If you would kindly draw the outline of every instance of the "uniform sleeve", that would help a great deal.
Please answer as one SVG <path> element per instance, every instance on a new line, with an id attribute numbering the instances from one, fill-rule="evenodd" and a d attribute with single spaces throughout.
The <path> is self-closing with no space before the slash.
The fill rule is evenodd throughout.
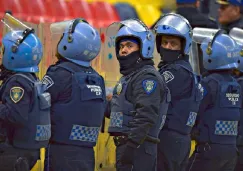
<path id="1" fill-rule="evenodd" d="M 197 116 L 195 124 L 191 132 L 191 136 L 192 140 L 197 140 L 199 135 L 200 135 L 200 131 L 198 126 L 201 119 L 201 118 L 206 110 L 211 106 L 212 106 L 216 98 L 217 84 L 216 82 L 212 81 L 206 82 L 203 80 L 199 83 L 202 85 L 203 89 L 203 98 L 200 104 L 199 109 L 198 116 Z"/>
<path id="2" fill-rule="evenodd" d="M 217 83 L 214 81 L 205 82 L 202 80 L 201 84 L 203 88 L 203 96 L 204 96 L 200 104 L 199 111 L 199 116 L 204 114 L 203 113 L 208 109 L 206 108 L 208 108 L 212 105 L 213 105 L 215 98 L 216 100 Z"/>
<path id="3" fill-rule="evenodd" d="M 129 140 L 136 144 L 142 144 L 148 134 L 151 127 L 156 124 L 157 121 L 159 116 L 159 108 L 161 100 L 161 86 L 156 76 L 148 74 L 144 75 L 142 75 L 138 77 L 132 82 L 131 81 L 132 87 L 132 103 L 134 104 L 135 108 L 135 115 L 133 121 L 128 125 L 131 127 L 131 131 L 128 136 Z"/>
<path id="4" fill-rule="evenodd" d="M 47 85 L 47 90 L 51 95 L 51 99 L 52 103 L 57 101 L 60 100 L 69 98 L 71 93 L 72 78 L 71 74 L 67 71 L 61 68 L 59 69 L 54 70 L 48 69 L 48 70 L 45 76 L 43 77 L 42 82 Z"/>
<path id="5" fill-rule="evenodd" d="M 34 94 L 33 93 L 33 88 L 27 83 L 25 79 L 20 79 L 16 80 L 10 81 L 7 84 L 5 89 L 3 93 L 2 104 L 0 104 L 0 118 L 5 121 L 8 122 L 12 123 L 16 125 L 24 125 L 28 120 L 28 115 L 30 110 L 33 103 Z"/>
<path id="6" fill-rule="evenodd" d="M 164 77 L 168 87 L 170 90 L 172 98 L 175 98 L 180 99 L 181 97 L 185 98 L 185 96 L 189 96 L 188 97 L 191 95 L 193 80 L 194 79 L 191 73 L 183 68 L 181 68 L 177 70 L 175 69 L 171 69 L 166 71 L 162 74 Z"/>

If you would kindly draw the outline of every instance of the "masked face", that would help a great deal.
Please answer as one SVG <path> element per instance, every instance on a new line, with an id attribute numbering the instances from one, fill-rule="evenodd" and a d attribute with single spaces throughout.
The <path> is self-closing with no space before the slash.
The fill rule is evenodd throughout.
<path id="1" fill-rule="evenodd" d="M 174 36 L 162 36 L 161 43 L 161 47 L 165 48 L 163 49 L 177 50 L 181 50 L 182 47 L 181 38 Z"/>
<path id="2" fill-rule="evenodd" d="M 129 55 L 131 53 L 139 50 L 139 45 L 135 43 L 128 40 L 129 41 L 124 41 L 119 44 L 119 55 L 120 57 Z"/>
<path id="3" fill-rule="evenodd" d="M 163 35 L 161 39 L 161 43 L 160 52 L 161 60 L 165 62 L 172 62 L 180 58 L 181 56 L 182 43 L 182 39 L 180 37 L 174 36 L 169 36 Z"/>

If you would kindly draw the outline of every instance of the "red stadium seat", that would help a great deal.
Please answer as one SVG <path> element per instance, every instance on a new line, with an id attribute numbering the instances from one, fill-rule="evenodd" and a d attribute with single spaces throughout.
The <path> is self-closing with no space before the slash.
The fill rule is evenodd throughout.
<path id="1" fill-rule="evenodd" d="M 87 20 L 92 26 L 93 22 L 93 13 L 92 13 L 90 5 L 85 1 L 81 0 L 70 0 L 72 1 L 66 2 L 66 6 L 67 5 L 69 12 L 69 14 L 71 18 L 83 18 Z"/>
<path id="2" fill-rule="evenodd" d="M 21 0 L 3 0 L 5 1 L 1 1 L 0 4 L 0 9 L 1 17 L 0 15 L 1 19 L 6 11 L 11 11 L 13 15 L 14 16 L 19 19 L 23 19 L 23 18 L 25 14 L 24 10 L 23 9 L 23 5 L 20 3 L 22 3 Z"/>
<path id="3" fill-rule="evenodd" d="M 95 21 L 94 25 L 97 27 L 101 28 L 102 27 L 106 27 L 112 23 L 120 20 L 116 10 L 114 6 L 106 2 L 102 2 L 98 1 L 99 2 L 95 2 L 91 3 L 92 11 L 94 15 Z"/>
<path id="4" fill-rule="evenodd" d="M 9 1 L 1 0 L 0 3 L 0 17 L 1 19 L 7 10 L 11 10 L 12 8 L 13 0 L 7 0 Z"/>
<path id="5" fill-rule="evenodd" d="M 49 18 L 44 16 L 47 14 L 47 9 L 45 7 L 45 1 L 41 0 L 24 0 L 28 2 L 27 3 L 26 5 L 27 5 L 31 7 L 30 10 L 30 14 L 28 16 L 27 20 L 28 22 L 39 23 L 47 22 L 48 19 Z"/>
<path id="6" fill-rule="evenodd" d="M 70 14 L 69 16 L 69 11 L 64 0 L 50 0 L 52 1 L 47 1 L 49 2 L 45 5 L 47 5 L 50 7 L 44 6 L 48 8 L 49 8 L 48 11 L 50 15 L 48 16 L 53 16 L 55 21 L 55 22 L 67 20 L 71 19 Z"/>

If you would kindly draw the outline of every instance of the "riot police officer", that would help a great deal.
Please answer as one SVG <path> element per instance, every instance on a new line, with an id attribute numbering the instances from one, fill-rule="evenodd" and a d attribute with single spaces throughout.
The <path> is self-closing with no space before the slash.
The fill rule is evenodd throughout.
<path id="1" fill-rule="evenodd" d="M 78 170 L 93 171 L 95 163 L 94 152 L 93 148 L 96 144 L 101 124 L 103 119 L 105 106 L 105 86 L 103 78 L 91 67 L 91 62 L 99 53 L 101 46 L 101 41 L 99 33 L 86 20 L 77 18 L 79 19 L 51 24 L 51 30 L 53 38 L 60 38 L 57 47 L 57 55 L 58 61 L 56 64 L 49 67 L 47 72 L 42 81 L 47 85 L 48 91 L 52 97 L 51 117 L 52 125 L 52 134 L 46 158 L 45 166 L 46 170 L 52 170 L 56 171 L 63 170 Z"/>
<path id="2" fill-rule="evenodd" d="M 203 14 L 198 10 L 198 6 L 197 4 L 198 0 L 177 0 L 176 3 L 177 3 L 177 7 L 176 12 L 177 14 L 181 15 L 187 19 L 192 27 L 193 28 L 198 27 L 213 28 L 217 28 L 217 23 L 214 21 L 210 20 L 210 18 L 206 17 L 208 16 Z"/>
<path id="3" fill-rule="evenodd" d="M 189 22 L 192 28 L 198 27 L 211 28 L 218 28 L 217 23 L 206 15 L 200 12 L 198 8 L 199 8 L 199 0 L 176 0 L 176 7 L 177 5 L 176 12 L 177 14 L 181 15 L 186 18 Z M 156 24 L 163 16 L 157 20 L 151 28 L 153 28 Z"/>
<path id="4" fill-rule="evenodd" d="M 234 75 L 241 87 L 241 94 L 243 94 L 243 62 L 242 58 L 243 54 L 243 29 L 235 28 L 234 28 L 230 30 L 229 35 L 239 44 L 240 48 L 240 62 L 239 66 L 237 70 L 234 70 Z M 243 170 L 243 106 L 241 106 L 240 113 L 239 131 L 238 133 L 237 140 L 238 156 L 237 163 L 235 169 L 235 171 L 239 171 Z"/>
<path id="5" fill-rule="evenodd" d="M 242 1 L 234 0 L 216 0 L 216 2 L 220 5 L 218 11 L 218 21 L 220 24 L 220 28 L 225 30 L 228 32 L 234 27 L 243 28 L 243 18 L 241 12 L 241 10 L 243 3 Z"/>
<path id="6" fill-rule="evenodd" d="M 200 105 L 199 116 L 196 124 L 197 132 L 196 138 L 197 144 L 189 165 L 187 170 L 194 171 L 232 171 L 234 170 L 237 157 L 236 143 L 238 131 L 238 123 L 240 119 L 240 109 L 242 101 L 241 89 L 240 86 L 232 76 L 232 69 L 238 68 L 239 54 L 239 47 L 236 43 L 230 36 L 223 34 L 220 29 L 213 37 L 204 39 L 200 46 L 203 53 L 203 59 L 204 67 L 208 70 L 209 74 L 201 81 L 204 91 L 204 97 Z"/>
<path id="7" fill-rule="evenodd" d="M 156 171 L 157 143 L 159 142 L 158 135 L 160 130 L 163 126 L 170 96 L 163 79 L 154 67 L 153 57 L 154 41 L 154 36 L 144 23 L 139 20 L 131 19 L 122 21 L 119 23 L 114 23 L 108 27 L 107 34 L 109 36 L 115 36 L 115 47 L 117 59 L 120 65 L 120 73 L 123 75 L 118 82 L 114 89 L 113 96 L 111 101 L 110 124 L 108 130 L 111 136 L 114 136 L 114 142 L 116 146 L 116 165 L 117 171 L 124 171 L 128 170 L 139 171 Z"/>
<path id="8" fill-rule="evenodd" d="M 189 156 L 191 144 L 190 133 L 196 119 L 200 101 L 202 98 L 202 93 L 200 93 L 200 85 L 198 84 L 197 77 L 193 72 L 192 68 L 189 62 L 189 57 L 188 55 L 192 40 L 192 29 L 188 21 L 183 17 L 177 14 L 170 13 L 162 17 L 155 26 L 154 28 L 156 35 L 156 44 L 157 50 L 161 57 L 161 61 L 159 64 L 159 71 L 164 78 L 171 93 L 172 98 L 168 109 L 167 116 L 164 127 L 159 135 L 160 143 L 158 146 L 158 171 L 176 171 L 185 169 L 187 160 Z"/>
<path id="9" fill-rule="evenodd" d="M 0 115 L 1 132 L 5 129 L 5 139 L 1 138 L 0 149 L 1 150 L 0 157 L 0 171 L 29 171 L 40 157 L 39 149 L 43 147 L 47 147 L 49 139 L 51 135 L 50 120 L 50 94 L 45 92 L 45 87 L 38 79 L 34 73 L 39 71 L 38 65 L 42 58 L 43 52 L 42 45 L 38 37 L 34 33 L 35 30 L 25 25 L 7 13 L 2 21 L 10 31 L 3 38 L 1 77 L 3 80 L 0 93 L 1 94 Z"/>

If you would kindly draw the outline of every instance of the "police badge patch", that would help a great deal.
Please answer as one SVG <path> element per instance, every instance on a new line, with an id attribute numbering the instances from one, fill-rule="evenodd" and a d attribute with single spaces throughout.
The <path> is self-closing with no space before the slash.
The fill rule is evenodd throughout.
<path id="1" fill-rule="evenodd" d="M 24 89 L 20 87 L 14 87 L 10 89 L 10 96 L 11 100 L 15 103 L 18 103 L 23 97 L 24 93 Z"/>
<path id="2" fill-rule="evenodd" d="M 47 90 L 48 89 L 54 84 L 54 81 L 51 79 L 52 78 L 47 75 L 45 75 L 42 80 L 41 82 L 47 86 Z"/>
<path id="3" fill-rule="evenodd" d="M 174 79 L 174 75 L 169 71 L 165 71 L 166 72 L 163 72 L 162 76 L 163 74 L 164 78 L 166 83 L 167 83 L 173 80 Z"/>
<path id="4" fill-rule="evenodd" d="M 116 91 L 117 95 L 121 95 L 120 94 L 122 90 L 122 84 L 119 82 L 116 88 Z"/>
<path id="5" fill-rule="evenodd" d="M 145 80 L 142 82 L 143 86 L 144 89 L 147 94 L 151 94 L 155 89 L 157 85 L 157 82 L 153 80 Z"/>

